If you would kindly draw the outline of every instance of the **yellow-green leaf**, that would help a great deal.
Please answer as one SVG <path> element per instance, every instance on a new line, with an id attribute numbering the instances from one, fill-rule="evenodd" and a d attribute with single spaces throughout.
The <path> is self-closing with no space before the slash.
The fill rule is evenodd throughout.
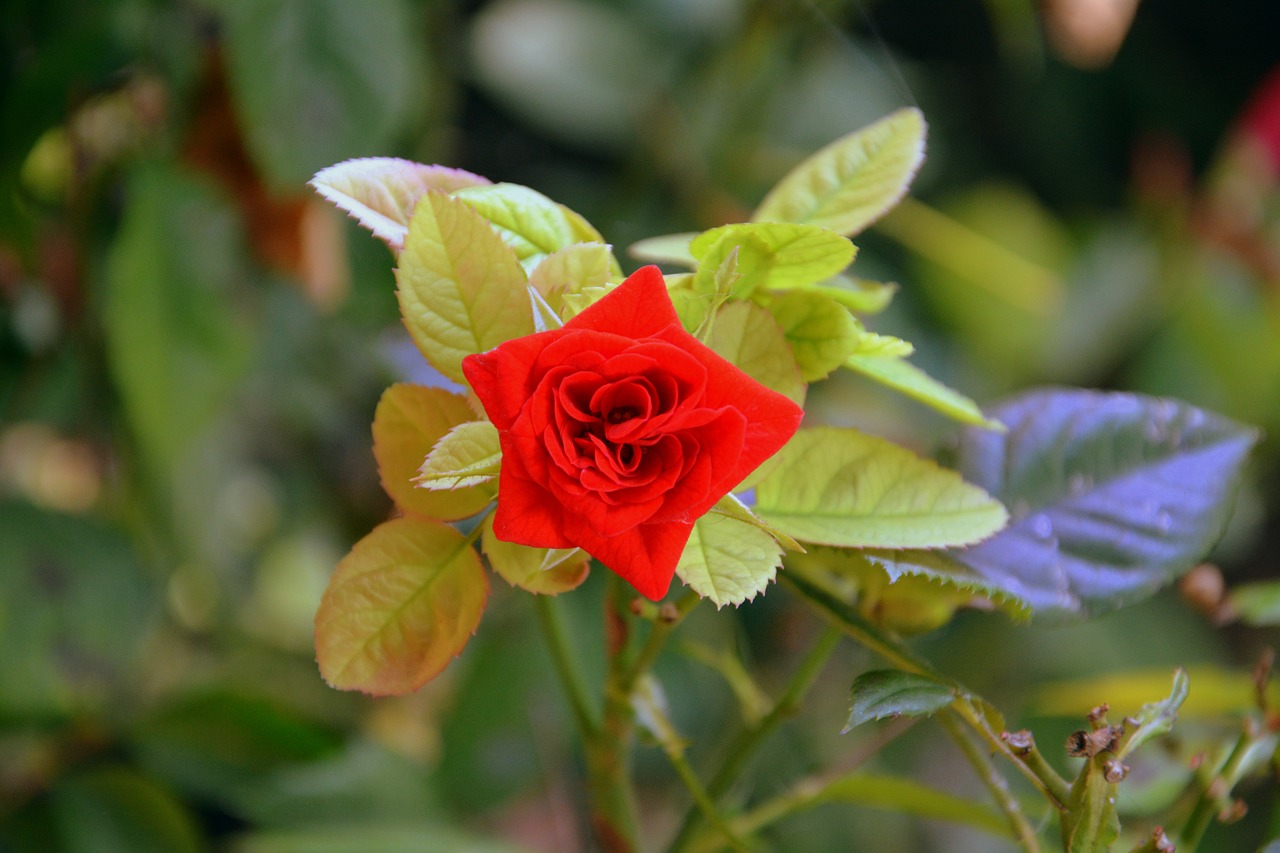
<path id="1" fill-rule="evenodd" d="M 491 517 L 485 520 L 482 536 L 482 549 L 492 568 L 511 585 L 536 594 L 555 595 L 575 588 L 585 580 L 589 571 L 590 557 L 579 549 L 550 549 L 534 548 L 501 540 L 494 536 Z"/>
<path id="2" fill-rule="evenodd" d="M 399 302 L 407 329 L 427 360 L 449 378 L 464 382 L 460 361 L 467 355 L 486 351 L 510 339 L 533 333 L 532 308 L 526 288 L 526 276 L 512 251 L 486 220 L 461 201 L 432 190 L 416 206 L 397 272 Z"/>
<path id="3" fill-rule="evenodd" d="M 675 571 L 687 585 L 702 597 L 710 599 L 719 607 L 728 604 L 738 605 L 762 592 L 774 578 L 777 570 L 781 566 L 782 548 L 764 529 L 725 515 L 709 513 L 697 521 Z"/>
<path id="4" fill-rule="evenodd" d="M 497 429 L 487 420 L 466 422 L 453 428 L 438 441 L 422 463 L 415 481 L 420 488 L 436 491 L 445 490 L 449 491 L 483 485 L 488 487 L 486 491 L 493 490 L 492 482 L 497 478 L 501 461 L 501 451 Z"/>
<path id="5" fill-rule="evenodd" d="M 414 481 L 424 460 L 440 440 L 454 427 L 475 419 L 476 415 L 462 396 L 437 388 L 397 383 L 384 392 L 375 411 L 373 426 L 374 453 L 383 487 L 402 511 L 427 518 L 453 520 L 469 517 L 482 509 L 492 501 L 492 490 L 483 487 L 437 492 L 415 487 Z"/>
<path id="6" fill-rule="evenodd" d="M 455 198 L 465 203 L 490 222 L 506 244 L 512 248 L 526 270 L 530 270 L 548 255 L 579 241 L 565 208 L 535 190 L 517 184 L 501 183 L 492 185 L 464 189 L 454 194 Z M 598 241 L 600 237 L 591 230 L 592 239 Z"/>
<path id="7" fill-rule="evenodd" d="M 821 282 L 843 271 L 853 260 L 857 250 L 849 240 L 826 228 L 810 224 L 764 222 L 732 224 L 713 229 L 699 235 L 690 243 L 689 250 L 697 260 L 699 280 L 711 274 L 735 248 L 740 248 L 739 269 L 745 280 L 734 291 L 740 295 L 749 294 L 756 286 L 795 287 Z"/>
<path id="8" fill-rule="evenodd" d="M 690 250 L 690 244 L 698 234 L 690 232 L 647 238 L 632 244 L 627 251 L 630 256 L 642 262 L 655 263 L 669 263 L 687 267 L 691 269 L 695 268 L 698 262 Z"/>
<path id="9" fill-rule="evenodd" d="M 423 164 L 397 158 L 375 157 L 349 160 L 324 169 L 315 175 L 309 183 L 323 197 L 347 213 L 397 252 L 403 248 L 412 214 L 417 201 L 429 190 L 452 192 L 466 187 L 489 184 L 487 179 L 463 170 Z"/>
<path id="10" fill-rule="evenodd" d="M 613 276 L 614 261 L 609 245 L 601 243 L 590 242 L 574 244 L 554 252 L 542 259 L 530 274 L 530 283 L 554 311 L 560 313 L 562 297 L 566 293 L 576 293 L 588 288 L 603 288 Z"/>
<path id="11" fill-rule="evenodd" d="M 926 125 L 919 109 L 909 108 L 897 111 L 867 127 L 839 139 L 807 158 L 782 179 L 766 196 L 751 218 L 755 222 L 791 222 L 821 225 L 846 236 L 851 236 L 861 231 L 894 206 L 905 193 L 923 159 Z"/>
<path id="12" fill-rule="evenodd" d="M 897 290 L 897 284 L 877 282 L 844 274 L 840 274 L 818 284 L 805 285 L 801 289 L 814 291 L 830 297 L 852 311 L 866 315 L 877 314 L 887 308 Z"/>
<path id="13" fill-rule="evenodd" d="M 898 357 L 887 355 L 856 353 L 849 357 L 844 366 L 877 382 L 900 392 L 961 422 L 1003 431 L 1004 427 L 998 420 L 986 418 L 974 401 L 934 379 L 920 369 Z"/>
<path id="14" fill-rule="evenodd" d="M 863 334 L 861 324 L 838 302 L 817 292 L 797 290 L 782 293 L 770 301 L 768 309 L 781 327 L 805 382 L 811 382 L 824 378 L 843 364 L 856 349 Z"/>
<path id="15" fill-rule="evenodd" d="M 707 343 L 713 350 L 764 386 L 784 395 L 798 404 L 803 404 L 806 388 L 799 368 L 780 327 L 769 311 L 751 302 L 732 302 L 717 312 Z"/>
<path id="16" fill-rule="evenodd" d="M 785 549 L 798 552 L 806 551 L 797 541 L 783 532 L 770 525 L 758 516 L 733 493 L 729 493 L 714 505 L 710 512 L 726 516 L 760 529 L 767 533 Z"/>
<path id="17" fill-rule="evenodd" d="M 965 482 L 959 475 L 884 439 L 849 429 L 821 427 L 800 430 L 774 458 L 775 465 L 756 488 L 756 513 L 782 531 L 803 542 L 849 547 L 936 548 L 963 545 L 980 541 L 1002 528 L 1007 520 L 1006 509 L 983 490 Z"/>
<path id="18" fill-rule="evenodd" d="M 463 648 L 478 625 L 488 593 L 488 580 L 475 550 L 467 539 L 447 525 L 407 517 L 385 522 L 359 541 L 339 564 L 322 599 L 316 618 L 317 657 L 323 678 L 334 687 L 377 695 L 401 695 L 417 689 L 440 673 Z"/>

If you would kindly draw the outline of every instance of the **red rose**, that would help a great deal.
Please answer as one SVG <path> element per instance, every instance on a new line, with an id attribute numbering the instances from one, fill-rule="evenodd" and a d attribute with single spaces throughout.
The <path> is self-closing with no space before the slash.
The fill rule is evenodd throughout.
<path id="1" fill-rule="evenodd" d="M 791 437 L 804 414 L 792 401 L 762 386 L 687 333 L 680 325 L 658 267 L 645 267 L 559 329 L 515 339 L 463 361 L 463 372 L 498 430 L 503 454 L 494 532 L 500 539 L 536 548 L 583 548 L 653 601 L 665 596 L 694 522 Z"/>

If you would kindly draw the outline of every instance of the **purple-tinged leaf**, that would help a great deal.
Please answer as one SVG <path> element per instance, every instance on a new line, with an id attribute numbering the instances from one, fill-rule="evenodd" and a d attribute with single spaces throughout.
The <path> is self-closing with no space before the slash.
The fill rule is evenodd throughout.
<path id="1" fill-rule="evenodd" d="M 1258 436 L 1255 430 L 1179 401 L 1129 394 L 1046 388 L 1024 394 L 988 411 L 1008 426 L 1007 434 L 972 428 L 963 433 L 957 461 L 962 476 L 1002 500 L 1013 515 L 1009 526 L 995 537 L 953 555 L 996 584 L 1030 603 L 1037 611 L 1092 615 L 1144 598 L 1197 564 L 1218 540 L 1230 516 L 1246 459 Z"/>

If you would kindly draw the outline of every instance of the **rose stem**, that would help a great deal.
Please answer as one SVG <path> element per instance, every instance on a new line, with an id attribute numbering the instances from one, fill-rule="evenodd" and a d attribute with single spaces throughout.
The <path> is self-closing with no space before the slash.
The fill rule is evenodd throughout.
<path id="1" fill-rule="evenodd" d="M 935 715 L 936 720 L 958 746 L 974 768 L 1008 821 L 1015 838 L 1028 853 L 1040 853 L 1041 847 L 1034 828 L 1029 821 L 1016 798 L 1009 789 L 1007 779 L 998 771 L 987 752 L 978 745 L 963 724 L 963 718 L 953 710 L 948 708 Z"/>
<path id="2" fill-rule="evenodd" d="M 817 678 L 842 636 L 837 628 L 828 626 L 793 674 L 780 697 L 765 716 L 757 723 L 740 729 L 727 750 L 725 760 L 707 786 L 706 793 L 714 805 L 732 785 L 749 757 L 782 722 L 797 711 L 804 697 Z M 671 853 L 685 849 L 694 836 L 702 818 L 700 810 L 691 808 L 670 848 Z"/>
<path id="3" fill-rule="evenodd" d="M 588 693 L 576 660 L 571 652 L 563 617 L 554 596 L 534 595 L 535 612 L 554 666 L 580 734 L 584 740 L 594 735 L 601 726 L 588 699 Z"/>

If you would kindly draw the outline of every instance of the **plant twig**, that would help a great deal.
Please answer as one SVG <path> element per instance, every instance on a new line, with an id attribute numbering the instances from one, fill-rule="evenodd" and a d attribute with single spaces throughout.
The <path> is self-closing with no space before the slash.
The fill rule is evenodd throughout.
<path id="1" fill-rule="evenodd" d="M 1176 849 L 1185 853 L 1193 853 L 1215 816 L 1225 813 L 1230 816 L 1228 799 L 1232 790 L 1247 770 L 1248 759 L 1256 744 L 1267 736 L 1255 719 L 1247 718 L 1241 733 L 1221 767 L 1205 784 L 1176 842 Z"/>
<path id="2" fill-rule="evenodd" d="M 764 740 L 786 719 L 796 712 L 804 696 L 813 684 L 841 638 L 841 632 L 833 627 L 827 627 L 816 643 L 797 668 L 778 699 L 767 714 L 757 724 L 743 727 L 729 745 L 724 761 L 707 786 L 707 793 L 714 804 L 728 791 L 746 762 Z M 698 811 L 690 810 L 670 848 L 675 853 L 685 849 L 697 830 L 699 822 Z"/>
<path id="3" fill-rule="evenodd" d="M 1027 853 L 1040 853 L 1041 847 L 1036 832 L 1023 811 L 1021 805 L 1009 789 L 1007 780 L 997 769 L 987 753 L 974 742 L 970 733 L 961 724 L 963 718 L 953 709 L 948 708 L 938 713 L 935 718 L 941 726 L 959 747 L 976 771 L 1008 821 L 1015 838 Z"/>

